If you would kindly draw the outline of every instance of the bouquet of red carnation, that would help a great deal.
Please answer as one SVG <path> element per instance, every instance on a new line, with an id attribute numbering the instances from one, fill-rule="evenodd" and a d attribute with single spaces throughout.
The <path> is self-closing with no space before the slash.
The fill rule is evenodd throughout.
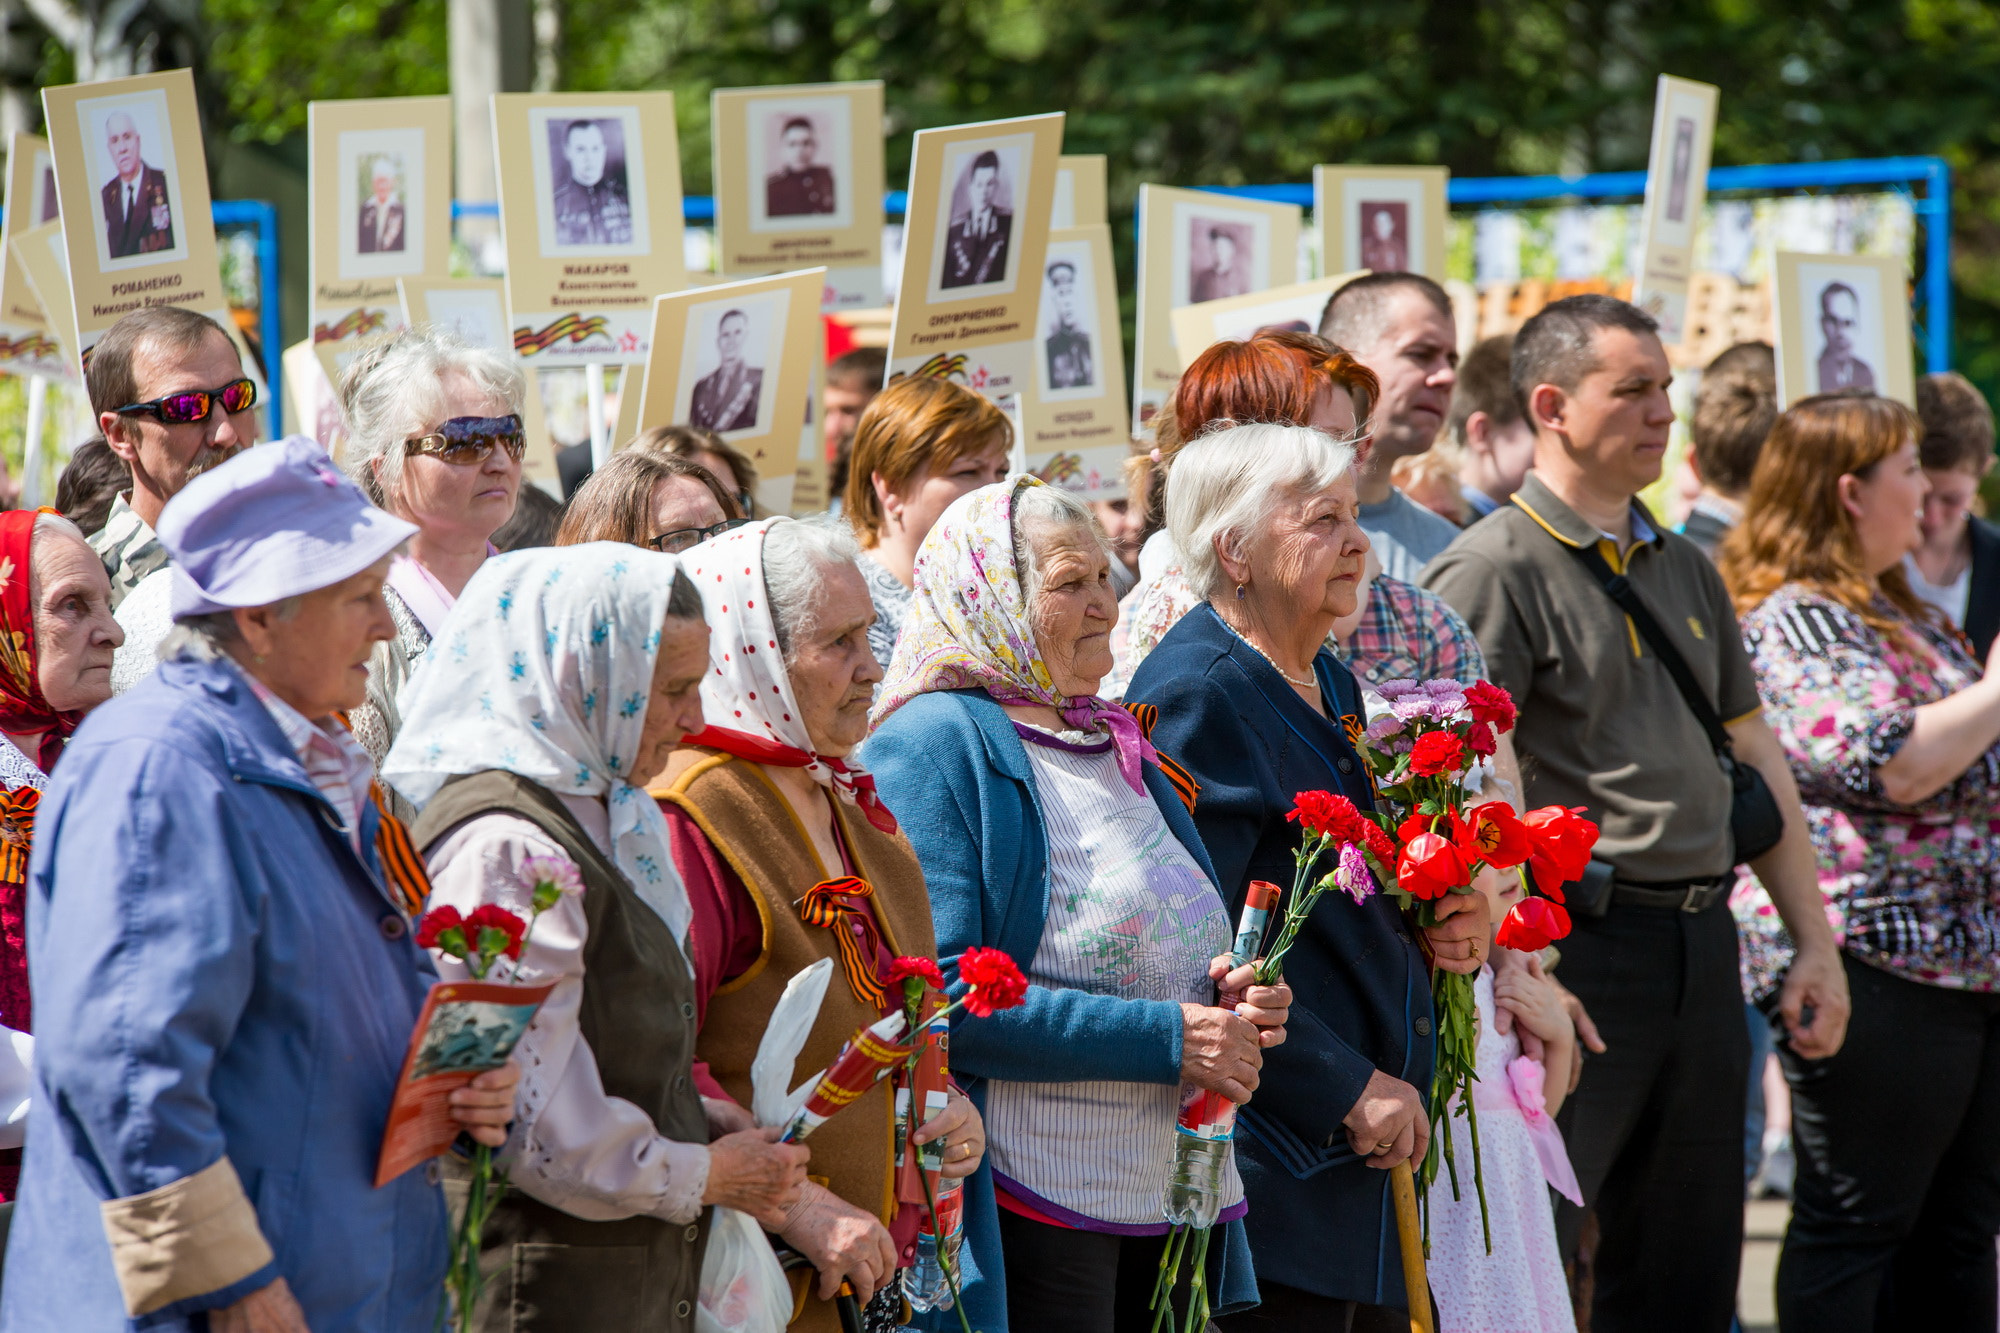
<path id="1" fill-rule="evenodd" d="M 1325 793 L 1303 793 L 1295 813 L 1313 834 L 1299 853 L 1317 855 L 1329 840 L 1340 845 L 1340 867 L 1331 877 L 1346 886 L 1374 874 L 1425 929 L 1438 923 L 1435 904 L 1447 894 L 1474 893 L 1473 879 L 1482 868 L 1518 871 L 1525 892 L 1498 928 L 1497 941 L 1504 947 L 1535 951 L 1570 932 L 1560 886 L 1581 876 L 1597 837 L 1597 828 L 1574 810 L 1551 806 L 1518 816 L 1506 801 L 1472 802 L 1465 785 L 1476 763 L 1495 754 L 1498 735 L 1512 729 L 1517 713 L 1507 691 L 1489 683 L 1389 681 L 1379 688 L 1390 709 L 1368 724 L 1361 747 L 1377 783 L 1378 809 L 1356 822 L 1342 811 L 1323 813 Z M 1471 1082 L 1476 1080 L 1477 1016 L 1473 977 L 1438 969 L 1432 974 L 1437 1046 L 1430 1104 L 1444 1164 L 1459 1195 L 1449 1107 L 1456 1096 L 1459 1114 L 1465 1116 L 1484 1223 L 1486 1210 Z M 1440 1154 L 1431 1153 L 1418 1178 L 1425 1192 L 1436 1177 Z"/>

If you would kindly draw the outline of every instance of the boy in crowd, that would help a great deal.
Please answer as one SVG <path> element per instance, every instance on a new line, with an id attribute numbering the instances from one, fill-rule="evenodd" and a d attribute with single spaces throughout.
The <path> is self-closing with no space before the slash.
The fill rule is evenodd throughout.
<path id="1" fill-rule="evenodd" d="M 1957 371 L 1924 376 L 1917 384 L 1917 405 L 1924 433 L 1919 446 L 1920 461 L 1931 487 L 1922 511 L 1922 544 L 1905 561 L 1905 571 L 1914 593 L 1939 608 L 1973 640 L 1978 658 L 1983 661 L 2000 627 L 2000 529 L 1972 514 L 1980 482 L 1994 465 L 1995 423 L 1991 408 L 1976 388 Z"/>
<path id="2" fill-rule="evenodd" d="M 1477 521 L 1507 502 L 1521 484 L 1533 461 L 1535 437 L 1513 394 L 1510 377 L 1513 336 L 1506 333 L 1477 342 L 1458 368 L 1448 427 L 1460 450 L 1459 483 L 1470 521 Z"/>
<path id="3" fill-rule="evenodd" d="M 1680 530 L 1713 559 L 1716 546 L 1740 518 L 1757 457 L 1777 415 L 1775 361 L 1772 346 L 1762 342 L 1736 344 L 1719 354 L 1703 372 L 1694 394 L 1690 431 L 1693 447 L 1693 466 L 1703 486 Z"/>

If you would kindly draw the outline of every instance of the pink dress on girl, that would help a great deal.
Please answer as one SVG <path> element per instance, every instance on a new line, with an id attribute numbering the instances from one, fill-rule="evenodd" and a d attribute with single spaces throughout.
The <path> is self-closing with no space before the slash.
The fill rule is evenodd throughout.
<path id="1" fill-rule="evenodd" d="M 1517 1033 L 1497 1033 L 1492 969 L 1486 966 L 1478 976 L 1475 990 L 1480 1026 L 1474 1094 L 1493 1252 L 1487 1254 L 1465 1120 L 1453 1104 L 1452 1129 L 1461 1198 L 1454 1201 L 1448 1173 L 1442 1165 L 1430 1191 L 1432 1242 L 1429 1275 L 1441 1317 L 1441 1333 L 1576 1333 L 1573 1312 L 1557 1244 L 1549 1186 L 1580 1203 L 1580 1193 L 1560 1133 L 1543 1107 L 1543 1065 L 1523 1055 Z M 1431 1151 L 1442 1150 L 1434 1133 Z"/>

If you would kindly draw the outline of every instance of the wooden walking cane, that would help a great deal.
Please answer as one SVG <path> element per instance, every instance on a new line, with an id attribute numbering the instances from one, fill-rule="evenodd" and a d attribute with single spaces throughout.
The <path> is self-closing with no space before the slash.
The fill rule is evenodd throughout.
<path id="1" fill-rule="evenodd" d="M 1412 1333 L 1435 1333 L 1420 1221 L 1411 1165 L 1407 1159 L 1391 1169 L 1391 1180 Z"/>

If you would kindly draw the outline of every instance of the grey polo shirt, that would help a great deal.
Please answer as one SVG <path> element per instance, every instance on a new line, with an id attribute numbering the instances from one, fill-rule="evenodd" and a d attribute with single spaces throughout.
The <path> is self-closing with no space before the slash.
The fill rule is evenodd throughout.
<path id="1" fill-rule="evenodd" d="M 1489 678 L 1509 691 L 1521 711 L 1516 738 L 1530 806 L 1582 806 L 1602 830 L 1597 852 L 1627 881 L 1661 883 L 1722 875 L 1734 861 L 1729 826 L 1731 788 L 1704 733 L 1665 668 L 1570 548 L 1597 543 L 1611 567 L 1625 574 L 1672 639 L 1726 722 L 1754 715 L 1762 708 L 1730 599 L 1719 574 L 1695 544 L 1663 529 L 1634 501 L 1634 546 L 1621 558 L 1614 542 L 1557 498 L 1531 473 L 1511 503 L 1469 528 L 1429 564 L 1422 579 L 1468 621 L 1487 658 Z"/>

